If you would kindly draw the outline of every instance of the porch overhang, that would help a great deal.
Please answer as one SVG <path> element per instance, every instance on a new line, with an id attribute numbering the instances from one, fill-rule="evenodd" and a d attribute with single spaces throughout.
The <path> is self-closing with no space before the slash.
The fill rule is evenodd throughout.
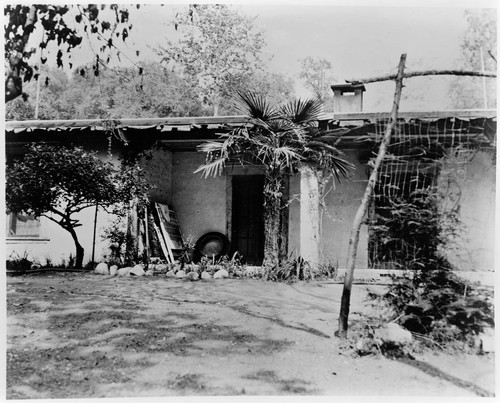
<path id="1" fill-rule="evenodd" d="M 220 134 L 226 133 L 238 127 L 252 127 L 259 124 L 257 120 L 244 116 L 228 116 L 206 117 L 179 117 L 107 120 L 96 119 L 76 120 L 53 120 L 5 121 L 6 142 L 7 148 L 16 148 L 25 143 L 40 141 L 97 143 L 106 141 L 111 133 L 120 138 L 124 143 L 133 142 L 144 145 L 152 144 L 156 142 L 175 149 L 195 149 L 197 145 L 206 140 L 217 140 Z M 418 111 L 403 111 L 398 114 L 398 123 L 404 127 L 404 131 L 415 137 L 459 139 L 461 141 L 472 141 L 491 146 L 496 144 L 496 121 L 497 111 L 493 109 L 474 110 Z M 390 113 L 349 112 L 324 114 L 318 120 L 318 127 L 322 130 L 329 140 L 340 148 L 367 148 L 370 142 L 377 142 L 390 117 Z"/>

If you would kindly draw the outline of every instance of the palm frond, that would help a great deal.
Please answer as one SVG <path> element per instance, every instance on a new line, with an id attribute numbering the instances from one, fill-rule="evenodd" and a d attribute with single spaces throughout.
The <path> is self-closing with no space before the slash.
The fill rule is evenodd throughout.
<path id="1" fill-rule="evenodd" d="M 249 116 L 255 119 L 261 120 L 263 122 L 268 123 L 278 117 L 278 113 L 271 105 L 265 97 L 261 95 L 254 92 L 237 92 L 238 96 L 236 108 Z"/>
<path id="2" fill-rule="evenodd" d="M 296 125 L 303 125 L 305 126 L 317 121 L 322 111 L 322 102 L 319 98 L 313 99 L 303 99 L 299 98 L 291 101 L 281 107 L 280 110 L 284 118 Z"/>
<path id="3" fill-rule="evenodd" d="M 211 153 L 215 152 L 220 151 L 224 148 L 224 143 L 220 142 L 210 141 L 206 141 L 205 143 L 199 144 L 196 149 L 200 152 Z"/>
<path id="4" fill-rule="evenodd" d="M 311 148 L 322 150 L 323 150 L 332 154 L 333 155 L 337 156 L 342 154 L 342 152 L 338 149 L 332 145 L 326 143 L 322 141 L 313 140 L 306 143 L 305 146 Z"/>
<path id="5" fill-rule="evenodd" d="M 355 168 L 355 166 L 346 160 L 338 156 L 333 155 L 326 152 L 322 159 L 323 160 L 321 165 L 333 174 L 338 182 L 341 183 L 343 178 L 344 179 L 350 178 L 352 172 Z"/>
<path id="6" fill-rule="evenodd" d="M 274 152 L 277 160 L 285 162 L 285 167 L 291 169 L 295 167 L 297 163 L 303 160 L 303 157 L 295 150 L 291 148 L 286 146 L 275 148 Z"/>
<path id="7" fill-rule="evenodd" d="M 213 160 L 201 166 L 193 173 L 196 173 L 202 172 L 202 177 L 207 178 L 211 176 L 216 177 L 221 175 L 224 171 L 225 165 L 227 158 L 224 156 Z"/>

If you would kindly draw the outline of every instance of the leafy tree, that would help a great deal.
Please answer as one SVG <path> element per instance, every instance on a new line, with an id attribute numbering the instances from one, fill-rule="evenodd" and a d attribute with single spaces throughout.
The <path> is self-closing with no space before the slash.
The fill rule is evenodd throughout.
<path id="1" fill-rule="evenodd" d="M 57 42 L 58 50 L 54 57 L 58 67 L 64 67 L 64 53 L 70 53 L 72 49 L 79 47 L 84 38 L 94 37 L 99 39 L 103 45 L 99 49 L 102 59 L 97 54 L 94 69 L 94 74 L 98 75 L 101 65 L 110 60 L 110 52 L 114 47 L 114 40 L 119 37 L 124 41 L 129 36 L 129 32 L 132 27 L 129 23 L 129 13 L 128 9 L 114 4 L 109 6 L 112 14 L 111 20 L 102 16 L 102 12 L 108 6 L 92 4 L 85 6 L 76 5 L 19 4 L 5 6 L 4 11 L 6 18 L 4 23 L 6 76 L 5 97 L 7 103 L 22 94 L 23 88 L 23 82 L 29 82 L 32 78 L 37 79 L 39 74 L 38 67 L 34 65 L 30 57 L 37 52 L 37 48 L 46 49 L 50 42 Z M 41 41 L 35 44 L 33 39 L 39 31 L 44 32 Z M 48 52 L 42 60 L 44 64 L 50 55 Z M 67 63 L 72 69 L 72 62 Z"/>
<path id="2" fill-rule="evenodd" d="M 175 24 L 179 34 L 178 41 L 167 40 L 167 46 L 158 48 L 157 54 L 161 56 L 163 62 L 168 66 L 178 70 L 184 77 L 189 77 L 196 82 L 196 86 L 201 92 L 201 99 L 205 104 L 213 106 L 215 115 L 219 115 L 219 107 L 222 98 L 232 96 L 238 83 L 254 71 L 262 67 L 260 52 L 265 44 L 262 32 L 256 31 L 253 23 L 255 19 L 241 15 L 234 9 L 224 4 L 197 4 L 189 7 L 188 12 L 178 14 L 178 20 Z"/>
<path id="3" fill-rule="evenodd" d="M 167 70 L 158 63 L 149 63 L 144 65 L 145 71 L 143 77 L 138 77 L 133 69 L 124 69 L 119 85 L 114 90 L 113 103 L 109 110 L 111 115 L 119 117 L 156 117 L 179 116 L 198 116 L 207 114 L 198 96 L 198 92 L 194 82 L 187 77 L 182 77 L 178 74 Z"/>
<path id="4" fill-rule="evenodd" d="M 77 105 L 77 101 L 73 99 L 68 99 L 67 94 L 71 91 L 72 83 L 66 72 L 60 69 L 42 66 L 39 72 L 39 79 L 43 81 L 40 88 L 38 107 L 39 105 L 38 115 L 36 115 L 37 86 L 35 82 L 29 83 L 24 89 L 28 96 L 25 101 L 19 97 L 7 103 L 5 110 L 5 115 L 7 120 L 23 120 L 34 119 L 51 120 L 75 118 L 75 105 Z"/>
<path id="5" fill-rule="evenodd" d="M 317 58 L 307 57 L 302 59 L 301 60 L 301 70 L 299 77 L 304 80 L 305 84 L 314 94 L 317 97 L 324 103 L 332 99 L 332 92 L 330 86 L 335 80 L 335 79 L 331 62 L 324 58 Z"/>
<path id="6" fill-rule="evenodd" d="M 43 83 L 40 90 L 39 110 L 38 119 L 78 119 L 95 118 L 112 119 L 155 117 L 204 115 L 208 113 L 199 100 L 194 84 L 174 72 L 169 72 L 158 63 L 153 62 L 144 64 L 144 74 L 139 76 L 134 68 L 121 67 L 110 70 L 105 69 L 97 76 L 91 74 L 92 66 L 81 66 L 73 74 L 68 76 L 65 71 L 44 66 L 40 74 Z M 30 85 L 25 87 L 29 97 L 26 103 L 19 98 L 6 104 L 6 120 L 22 120 L 35 119 L 36 85 Z"/>
<path id="7" fill-rule="evenodd" d="M 75 268 L 82 268 L 84 250 L 79 241 L 75 229 L 82 225 L 74 215 L 87 208 L 97 206 L 109 210 L 120 203 L 126 203 L 136 197 L 144 201 L 148 187 L 137 164 L 123 164 L 121 169 L 116 169 L 112 163 L 101 160 L 93 153 L 78 147 L 70 148 L 39 144 L 32 144 L 22 160 L 13 163 L 6 171 L 6 205 L 9 212 L 30 214 L 37 218 L 43 216 L 56 223 L 69 232 L 75 244 L 76 250 Z"/>
<path id="8" fill-rule="evenodd" d="M 281 227 L 285 224 L 281 213 L 286 206 L 287 201 L 282 194 L 287 175 L 296 173 L 303 164 L 331 173 L 338 179 L 347 177 L 352 165 L 342 158 L 339 150 L 325 142 L 321 132 L 314 126 L 321 109 L 321 102 L 317 100 L 294 100 L 278 107 L 273 106 L 263 97 L 253 93 L 240 93 L 241 107 L 248 116 L 257 120 L 256 126 L 252 129 L 241 127 L 221 136 L 223 142 L 208 142 L 201 145 L 200 150 L 207 153 L 207 162 L 195 172 L 202 172 L 205 177 L 220 175 L 227 163 L 238 161 L 242 164 L 253 164 L 261 167 L 264 173 L 264 222 L 265 229 L 264 264 L 268 275 L 279 270 L 280 256 L 286 255 L 285 246 L 280 239 Z"/>
<path id="9" fill-rule="evenodd" d="M 482 71 L 482 59 L 484 62 L 484 67 L 485 71 L 496 71 L 497 67 L 497 25 L 496 10 L 492 9 L 466 9 L 464 13 L 468 26 L 461 45 L 462 53 L 460 63 L 464 69 Z M 481 108 L 485 108 L 483 80 L 485 80 L 486 86 L 486 100 L 488 108 L 496 108 L 496 80 L 491 78 L 487 79 L 467 77 L 467 78 L 460 77 L 455 79 L 450 91 L 451 99 L 453 103 L 453 107 L 461 109 Z"/>
<path id="10" fill-rule="evenodd" d="M 259 94 L 265 98 L 270 104 L 275 105 L 283 104 L 288 100 L 294 98 L 295 95 L 294 80 L 280 73 L 274 73 L 260 70 L 252 73 L 235 85 L 233 89 L 236 93 L 240 92 L 251 92 Z M 232 115 L 241 113 L 241 109 L 235 101 L 235 96 L 229 97 L 225 97 L 222 101 L 220 107 L 221 114 Z"/>

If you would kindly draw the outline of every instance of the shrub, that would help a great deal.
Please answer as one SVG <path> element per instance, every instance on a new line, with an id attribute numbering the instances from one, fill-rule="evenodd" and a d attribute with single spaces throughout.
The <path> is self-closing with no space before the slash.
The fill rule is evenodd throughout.
<path id="1" fill-rule="evenodd" d="M 6 260 L 6 269 L 9 271 L 24 272 L 28 271 L 31 267 L 34 262 L 28 258 L 29 256 L 27 252 L 26 252 L 21 256 L 14 252 L 10 256 L 8 260 Z"/>
<path id="2" fill-rule="evenodd" d="M 470 283 L 448 270 L 444 269 L 415 272 L 413 276 L 408 275 L 394 280 L 387 293 L 381 297 L 386 302 L 393 308 L 393 317 L 404 327 L 413 332 L 426 335 L 436 342 L 445 344 L 456 341 L 471 345 L 475 337 L 487 327 L 494 326 L 493 292 L 485 287 Z"/>

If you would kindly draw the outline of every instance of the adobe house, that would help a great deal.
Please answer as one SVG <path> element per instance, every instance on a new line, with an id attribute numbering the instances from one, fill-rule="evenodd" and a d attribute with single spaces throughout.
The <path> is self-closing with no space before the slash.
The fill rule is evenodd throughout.
<path id="1" fill-rule="evenodd" d="M 197 240 L 208 234 L 220 234 L 229 240 L 232 251 L 237 250 L 246 257 L 247 263 L 259 265 L 263 258 L 262 192 L 263 186 L 263 172 L 257 167 L 227 166 L 223 176 L 206 178 L 193 172 L 205 162 L 205 155 L 197 151 L 196 146 L 207 140 L 216 140 L 218 134 L 242 125 L 253 126 L 252 120 L 243 116 L 141 119 L 124 119 L 118 122 L 112 136 L 100 120 L 6 122 L 6 150 L 7 162 L 21 153 L 25 144 L 35 141 L 80 145 L 97 150 L 106 159 L 110 138 L 113 158 L 128 148 L 151 149 L 151 157 L 143 162 L 150 181 L 156 186 L 151 194 L 151 200 L 167 205 L 175 212 L 183 237 Z M 331 86 L 335 96 L 335 113 L 321 117 L 318 126 L 326 130 L 332 143 L 345 153 L 345 158 L 356 166 L 351 179 L 341 183 L 321 182 L 312 170 L 306 167 L 289 179 L 287 191 L 291 200 L 288 213 L 288 250 L 315 264 L 333 264 L 342 269 L 346 263 L 351 224 L 366 186 L 369 170 L 368 161 L 375 151 L 389 113 L 362 113 L 362 99 L 365 88 L 361 85 L 340 84 Z M 460 270 L 493 270 L 494 240 L 496 110 L 420 112 L 400 112 L 399 117 L 400 126 L 408 138 L 429 141 L 439 140 L 445 152 L 458 144 L 474 144 L 474 151 L 466 153 L 467 159 L 449 158 L 449 164 L 458 172 L 453 184 L 460 194 L 461 214 L 464 228 L 460 252 L 450 256 Z M 7 259 L 13 253 L 20 255 L 27 251 L 43 265 L 47 260 L 55 264 L 67 259 L 75 246 L 65 231 L 43 218 L 38 221 L 11 215 L 6 220 Z M 100 261 L 107 252 L 107 243 L 99 236 L 111 222 L 105 213 L 88 208 L 80 217 L 84 225 L 77 230 L 85 252 L 84 264 L 91 259 L 91 251 L 95 249 L 95 261 Z M 381 267 L 386 263 L 377 258 L 377 243 L 370 234 L 370 226 L 368 221 L 362 228 L 358 252 L 357 268 Z M 423 168 L 428 171 L 428 166 L 406 161 L 410 173 Z M 393 187 L 381 180 L 381 192 Z M 439 182 L 441 173 L 433 172 L 431 180 Z M 372 203 L 371 214 L 379 208 L 376 200 Z M 386 172 L 382 178 L 395 178 Z M 92 236 L 95 222 L 97 237 Z"/>

